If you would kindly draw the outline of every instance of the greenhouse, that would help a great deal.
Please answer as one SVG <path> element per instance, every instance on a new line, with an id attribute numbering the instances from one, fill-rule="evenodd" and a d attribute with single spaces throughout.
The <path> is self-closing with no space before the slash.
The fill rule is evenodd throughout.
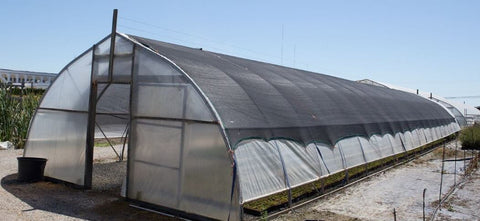
<path id="1" fill-rule="evenodd" d="M 408 88 L 401 87 L 385 83 L 382 83 L 368 79 L 358 80 L 358 82 L 366 84 L 398 90 L 413 93 L 436 102 L 449 110 L 449 111 L 455 118 L 460 127 L 464 127 L 471 126 L 476 123 L 480 123 L 480 111 L 474 107 L 470 105 L 465 104 L 452 101 L 440 96 L 434 94 Z"/>
<path id="2" fill-rule="evenodd" d="M 128 133 L 127 173 L 125 179 L 125 197 L 129 200 L 164 212 L 195 219 L 238 220 L 242 218 L 242 208 L 246 203 L 307 184 L 346 170 L 412 150 L 457 132 L 460 128 L 453 115 L 437 103 L 411 93 L 363 84 L 330 76 L 157 41 L 117 32 L 105 38 L 67 65 L 60 73 L 45 95 L 31 123 L 24 156 L 48 158 L 45 175 L 53 179 L 70 183 L 85 188 L 91 188 L 95 130 L 111 125 L 122 125 Z"/>

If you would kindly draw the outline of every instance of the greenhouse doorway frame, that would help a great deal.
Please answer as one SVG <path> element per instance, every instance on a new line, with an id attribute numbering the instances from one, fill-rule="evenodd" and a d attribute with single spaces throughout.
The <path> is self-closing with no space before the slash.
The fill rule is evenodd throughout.
<path id="1" fill-rule="evenodd" d="M 132 85 L 135 51 L 135 45 L 133 45 L 131 53 L 121 54 L 115 54 L 117 17 L 118 13 L 117 8 L 113 12 L 112 27 L 111 34 L 97 44 L 92 47 L 92 59 L 90 83 L 90 87 L 88 109 L 88 117 L 86 138 L 85 163 L 84 189 L 92 189 L 94 149 L 95 143 L 95 131 L 97 127 L 101 133 L 117 156 L 119 161 L 123 161 L 126 142 L 130 134 L 132 89 Z M 129 87 L 128 106 L 128 112 L 104 112 L 98 111 L 97 106 L 106 93 L 111 87 L 113 85 L 121 85 Z M 127 121 L 121 137 L 123 140 L 123 146 L 120 155 L 115 149 L 112 143 L 97 120 L 97 116 L 108 116 L 125 120 Z M 125 78 L 118 80 L 113 76 L 114 72 L 114 59 L 118 56 L 125 58 L 131 58 L 130 75 Z M 99 61 L 105 60 L 108 57 L 108 76 L 97 76 L 100 63 Z M 108 55 L 101 54 L 97 55 L 96 51 L 99 46 L 110 37 L 110 43 Z M 126 178 L 128 182 L 128 170 L 127 168 Z"/>

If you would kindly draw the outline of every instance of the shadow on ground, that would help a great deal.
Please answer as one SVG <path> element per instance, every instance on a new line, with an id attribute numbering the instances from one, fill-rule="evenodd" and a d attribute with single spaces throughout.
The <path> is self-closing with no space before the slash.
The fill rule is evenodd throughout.
<path id="1" fill-rule="evenodd" d="M 44 181 L 33 183 L 26 183 L 17 181 L 17 174 L 11 174 L 2 178 L 1 185 L 4 189 L 33 208 L 21 212 L 27 212 L 33 210 L 42 210 L 77 218 L 91 220 L 178 220 L 154 213 L 130 207 L 128 202 L 118 195 L 118 191 L 96 190 L 79 190 L 61 183 L 55 183 Z"/>

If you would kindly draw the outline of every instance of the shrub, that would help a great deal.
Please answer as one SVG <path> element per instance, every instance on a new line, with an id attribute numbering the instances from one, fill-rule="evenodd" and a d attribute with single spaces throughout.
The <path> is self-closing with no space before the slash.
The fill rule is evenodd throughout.
<path id="1" fill-rule="evenodd" d="M 460 134 L 459 138 L 462 144 L 462 149 L 466 149 L 470 150 L 472 149 L 479 150 L 480 148 L 480 125 L 478 124 L 474 124 L 473 126 L 463 129 L 460 133 Z"/>
<path id="2" fill-rule="evenodd" d="M 10 141 L 18 148 L 24 148 L 24 141 L 26 138 L 30 121 L 38 105 L 41 94 L 38 89 L 30 90 L 32 89 L 13 89 L 0 84 L 0 141 Z M 19 94 L 17 90 L 22 90 Z"/>

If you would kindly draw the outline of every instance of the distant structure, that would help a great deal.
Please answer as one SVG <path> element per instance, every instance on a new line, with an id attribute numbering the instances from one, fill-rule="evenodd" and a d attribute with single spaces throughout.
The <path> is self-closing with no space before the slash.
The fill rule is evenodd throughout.
<path id="1" fill-rule="evenodd" d="M 430 100 L 434 101 L 448 109 L 456 119 L 458 124 L 462 127 L 473 125 L 475 122 L 480 124 L 480 113 L 479 109 L 469 105 L 462 103 L 458 103 L 439 96 L 428 93 L 422 92 L 417 89 L 417 90 L 406 88 L 401 87 L 393 85 L 372 80 L 368 79 L 364 79 L 362 80 L 358 80 L 357 82 L 370 85 L 398 90 L 411 93 L 416 94 Z"/>
<path id="2" fill-rule="evenodd" d="M 48 88 L 55 78 L 58 75 L 53 73 L 40 72 L 24 71 L 4 69 L 0 69 L 0 83 L 10 83 L 13 85 L 21 86 L 23 81 L 25 87 L 41 88 L 45 89 Z"/>

